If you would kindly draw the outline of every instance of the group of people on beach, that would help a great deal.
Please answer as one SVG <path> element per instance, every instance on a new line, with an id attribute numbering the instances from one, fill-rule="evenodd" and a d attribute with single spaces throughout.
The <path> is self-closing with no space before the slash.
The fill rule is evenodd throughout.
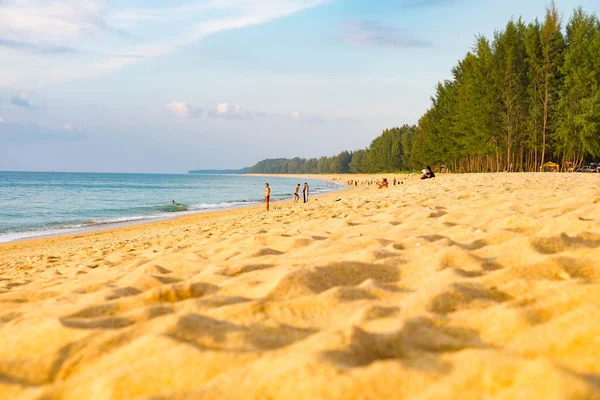
<path id="1" fill-rule="evenodd" d="M 390 183 L 387 178 L 383 178 L 381 181 L 377 180 L 369 179 L 361 181 L 355 179 L 346 181 L 348 186 L 359 186 L 357 185 L 366 186 L 377 185 L 379 189 L 388 187 Z M 430 166 L 426 166 L 421 172 L 422 173 L 421 178 L 422 180 L 427 179 L 435 178 L 435 174 Z M 398 180 L 394 177 L 392 182 L 394 186 L 399 185 L 405 183 L 399 179 Z M 439 168 L 441 172 L 445 172 L 445 165 Z"/>
<path id="2" fill-rule="evenodd" d="M 347 181 L 347 185 L 350 186 L 354 186 L 356 187 L 360 185 L 363 186 L 367 186 L 376 185 L 381 186 L 382 183 L 385 182 L 385 186 L 386 188 L 389 184 L 387 178 L 383 178 L 383 180 L 381 181 L 373 179 L 363 180 L 361 181 L 356 179 L 350 180 Z M 393 178 L 392 182 L 394 186 L 399 185 L 404 182 L 399 179 Z"/>
<path id="3" fill-rule="evenodd" d="M 306 203 L 308 202 L 309 192 L 309 186 L 305 181 L 303 189 L 303 202 Z M 300 198 L 299 194 L 300 184 L 297 184 L 294 194 L 294 203 L 298 203 Z"/>
<path id="4" fill-rule="evenodd" d="M 271 189 L 269 183 L 265 183 L 265 196 L 266 210 L 269 211 L 270 207 L 270 199 Z M 305 181 L 303 189 L 303 202 L 306 203 L 308 202 L 309 194 L 309 186 Z M 294 196 L 294 203 L 299 202 L 300 196 L 299 197 L 300 183 L 295 187 Z"/>
<path id="5" fill-rule="evenodd" d="M 367 180 L 360 183 L 364 185 L 369 185 L 376 184 L 379 189 L 390 187 L 387 178 L 383 178 L 382 181 Z M 426 166 L 426 168 L 422 170 L 422 173 L 421 180 L 435 178 L 435 175 L 433 171 L 430 166 Z M 270 198 L 271 190 L 269 183 L 265 183 L 265 196 L 266 210 L 269 211 L 270 207 Z M 308 203 L 309 191 L 309 185 L 305 182 L 302 190 L 304 203 Z M 300 198 L 299 193 L 301 184 L 297 184 L 295 188 L 294 195 L 294 203 L 298 203 Z M 358 180 L 350 180 L 347 182 L 349 186 L 358 186 L 359 182 Z M 402 182 L 393 177 L 393 185 L 401 184 Z"/>

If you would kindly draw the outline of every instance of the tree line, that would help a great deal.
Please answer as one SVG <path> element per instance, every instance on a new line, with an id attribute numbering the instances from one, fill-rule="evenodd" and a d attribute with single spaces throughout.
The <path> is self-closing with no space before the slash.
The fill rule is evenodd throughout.
<path id="1" fill-rule="evenodd" d="M 370 144 L 366 149 L 354 151 L 343 151 L 336 156 L 305 159 L 301 158 L 286 159 L 282 158 L 262 160 L 249 169 L 251 173 L 279 174 L 304 174 L 349 173 L 372 173 L 405 170 L 412 168 L 408 153 L 405 149 L 410 149 L 410 141 L 416 130 L 415 126 L 406 125 L 400 128 L 387 129 Z"/>
<path id="2" fill-rule="evenodd" d="M 580 166 L 586 157 L 600 157 L 600 24 L 595 14 L 588 14 L 580 8 L 576 9 L 563 31 L 558 11 L 553 3 L 547 10 L 543 23 L 537 20 L 527 24 L 521 19 L 509 21 L 504 30 L 496 32 L 492 41 L 482 36 L 477 38 L 474 48 L 452 69 L 452 79 L 439 83 L 430 108 L 420 120 L 413 140 L 412 157 L 422 164 L 445 164 L 457 171 L 539 171 L 545 162 L 553 161 L 563 165 L 569 161 Z"/>
<path id="3" fill-rule="evenodd" d="M 387 129 L 364 150 L 346 151 L 332 157 L 263 160 L 251 168 L 252 173 L 368 173 L 420 169 L 426 165 L 437 166 L 444 165 L 457 172 L 539 171 L 545 162 L 552 161 L 564 166 L 570 162 L 576 168 L 587 159 L 600 156 L 600 23 L 596 15 L 587 13 L 581 8 L 576 9 L 564 28 L 557 7 L 553 4 L 546 9 L 544 20 L 525 23 L 521 18 L 509 21 L 504 29 L 496 31 L 492 40 L 482 36 L 477 37 L 473 47 L 452 69 L 452 78 L 438 83 L 430 107 L 415 126 Z"/>

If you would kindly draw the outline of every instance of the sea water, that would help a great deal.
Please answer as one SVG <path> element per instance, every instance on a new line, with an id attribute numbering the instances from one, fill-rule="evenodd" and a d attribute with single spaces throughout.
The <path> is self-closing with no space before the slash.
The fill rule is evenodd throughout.
<path id="1" fill-rule="evenodd" d="M 309 184 L 311 196 L 339 189 L 338 185 L 324 181 L 293 178 L 259 177 L 239 175 L 159 174 L 77 173 L 23 172 L 0 172 L 0 242 L 4 242 L 39 236 L 76 232 L 85 229 L 135 221 L 153 220 L 197 212 L 232 208 L 263 203 L 265 182 L 271 183 L 271 201 L 292 199 L 296 184 L 301 183 L 300 196 L 304 181 Z M 176 205 L 171 204 L 174 199 Z"/>

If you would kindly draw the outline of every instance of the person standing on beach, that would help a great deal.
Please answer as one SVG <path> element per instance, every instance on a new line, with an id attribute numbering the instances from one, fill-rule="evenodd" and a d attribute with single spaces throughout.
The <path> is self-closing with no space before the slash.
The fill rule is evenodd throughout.
<path id="1" fill-rule="evenodd" d="M 265 186 L 265 196 L 266 210 L 269 211 L 270 196 L 271 190 L 268 183 L 266 183 Z"/>
<path id="2" fill-rule="evenodd" d="M 297 203 L 299 200 L 299 194 L 300 184 L 297 184 L 296 189 L 295 187 L 294 198 L 294 203 Z"/>
<path id="3" fill-rule="evenodd" d="M 304 203 L 306 203 L 308 202 L 309 192 L 309 187 L 307 183 L 305 181 L 303 189 L 303 193 Z"/>

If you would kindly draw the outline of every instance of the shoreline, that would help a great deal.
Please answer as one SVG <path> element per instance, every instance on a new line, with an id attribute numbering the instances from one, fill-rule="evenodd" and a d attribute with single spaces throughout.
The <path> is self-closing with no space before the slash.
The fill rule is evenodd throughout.
<path id="1" fill-rule="evenodd" d="M 253 203 L 249 205 L 239 205 L 228 208 L 218 209 L 209 209 L 190 211 L 176 212 L 170 213 L 173 215 L 163 215 L 154 217 L 150 216 L 146 218 L 142 218 L 119 222 L 115 222 L 99 223 L 81 227 L 73 228 L 65 228 L 63 232 L 59 232 L 25 237 L 3 242 L 0 242 L 0 246 L 6 243 L 12 243 L 40 239 L 84 234 L 116 229 L 133 226 L 157 223 L 179 218 L 183 218 L 200 214 L 224 212 L 260 206 L 260 204 Z"/>
<path id="2" fill-rule="evenodd" d="M 159 223 L 176 219 L 190 217 L 203 214 L 220 213 L 225 213 L 243 209 L 250 209 L 263 207 L 265 203 L 253 204 L 246 205 L 239 205 L 227 208 L 219 209 L 209 209 L 177 212 L 171 213 L 174 215 L 166 215 L 136 219 L 127 221 L 102 223 L 86 226 L 74 228 L 66 228 L 61 232 L 34 235 L 7 241 L 0 242 L 0 247 L 4 245 L 51 238 L 77 236 L 99 232 L 117 230 L 123 228 Z M 310 198 L 319 198 L 323 196 L 348 190 L 348 187 L 333 180 L 321 177 L 319 178 L 301 175 L 306 179 L 320 180 L 333 183 L 337 189 L 320 194 Z M 283 199 L 271 202 L 272 206 L 290 201 Z M 270 175 L 281 178 L 288 178 L 293 176 L 284 174 L 282 175 Z M 262 176 L 260 175 L 244 174 L 250 176 Z"/>

